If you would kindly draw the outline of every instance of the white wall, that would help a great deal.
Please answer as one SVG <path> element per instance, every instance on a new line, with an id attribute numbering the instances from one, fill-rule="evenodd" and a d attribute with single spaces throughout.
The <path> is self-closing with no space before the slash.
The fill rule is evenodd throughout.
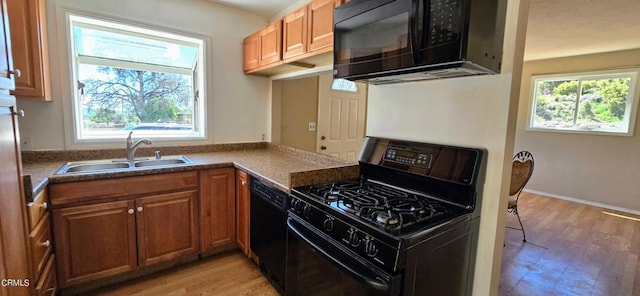
<path id="1" fill-rule="evenodd" d="M 535 159 L 535 168 L 531 179 L 525 188 L 555 195 L 622 208 L 636 212 L 640 212 L 640 203 L 638 199 L 640 172 L 640 120 L 635 120 L 634 136 L 615 136 L 526 131 L 532 99 L 530 98 L 531 76 L 544 74 L 582 72 L 631 67 L 637 67 L 640 63 L 640 49 L 623 51 L 526 62 L 523 71 L 515 149 L 531 151 Z"/>
<path id="2" fill-rule="evenodd" d="M 369 87 L 369 94 L 367 134 L 373 136 L 483 148 L 488 151 L 486 178 L 482 195 L 480 235 L 477 255 L 473 295 L 495 295 L 497 291 L 504 234 L 506 200 L 515 132 L 517 107 L 528 6 L 528 1 L 508 1 L 508 12 L 506 28 L 502 74 L 498 75 L 458 78 L 433 81 Z"/>
<path id="3" fill-rule="evenodd" d="M 260 141 L 263 134 L 268 134 L 268 118 L 269 80 L 263 77 L 245 76 L 242 71 L 242 39 L 267 24 L 267 18 L 201 0 L 120 0 L 98 1 L 74 0 L 48 0 L 50 52 L 53 84 L 53 102 L 41 102 L 22 99 L 18 100 L 18 106 L 26 111 L 26 116 L 20 123 L 20 130 L 22 137 L 31 137 L 33 149 L 42 150 L 70 149 L 69 132 L 65 133 L 65 125 L 69 129 L 71 118 L 64 118 L 65 100 L 72 99 L 64 95 L 61 86 L 69 84 L 64 62 L 66 55 L 65 34 L 59 30 L 56 21 L 58 7 L 62 7 L 97 13 L 148 25 L 154 25 L 172 30 L 190 32 L 210 37 L 213 45 L 208 57 L 209 63 L 207 82 L 208 93 L 207 106 L 209 139 L 198 144 Z M 120 144 L 99 146 L 102 147 L 120 147 Z"/>

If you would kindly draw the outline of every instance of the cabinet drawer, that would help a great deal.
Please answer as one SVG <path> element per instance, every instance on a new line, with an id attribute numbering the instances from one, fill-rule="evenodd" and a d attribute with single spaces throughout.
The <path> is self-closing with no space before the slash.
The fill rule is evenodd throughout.
<path id="1" fill-rule="evenodd" d="M 44 267 L 52 250 L 52 243 L 49 218 L 49 213 L 46 213 L 30 233 L 29 240 L 31 245 L 32 267 L 37 279 L 38 276 Z"/>
<path id="2" fill-rule="evenodd" d="M 52 206 L 57 207 L 71 205 L 72 203 L 81 204 L 93 203 L 110 199 L 124 198 L 129 199 L 136 196 L 184 190 L 197 189 L 198 185 L 198 171 L 188 171 L 184 172 L 165 174 L 158 174 L 141 176 L 74 182 L 50 184 L 49 189 L 49 193 Z"/>
<path id="3" fill-rule="evenodd" d="M 48 197 L 46 189 L 44 189 L 37 195 L 33 202 L 27 205 L 27 209 L 29 224 L 29 230 L 33 230 L 40 219 L 45 213 L 48 207 L 47 199 Z"/>
<path id="4" fill-rule="evenodd" d="M 44 270 L 40 277 L 40 278 L 35 287 L 35 291 L 34 295 L 41 296 L 45 295 L 52 296 L 56 294 L 57 286 L 55 269 L 55 255 L 51 255 L 48 260 Z"/>

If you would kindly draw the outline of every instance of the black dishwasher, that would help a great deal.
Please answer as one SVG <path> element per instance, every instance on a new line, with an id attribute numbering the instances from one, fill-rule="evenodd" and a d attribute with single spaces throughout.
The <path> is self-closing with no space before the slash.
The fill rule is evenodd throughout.
<path id="1" fill-rule="evenodd" d="M 286 249 L 287 221 L 288 195 L 283 192 L 271 187 L 252 177 L 250 182 L 251 186 L 250 191 L 250 246 L 252 253 L 256 254 L 259 259 L 259 266 L 261 271 L 281 294 L 284 294 L 285 283 Z"/>

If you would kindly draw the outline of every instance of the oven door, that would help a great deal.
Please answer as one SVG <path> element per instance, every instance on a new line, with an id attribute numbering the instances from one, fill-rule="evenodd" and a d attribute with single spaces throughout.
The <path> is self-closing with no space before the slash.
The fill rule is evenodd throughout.
<path id="1" fill-rule="evenodd" d="M 332 239 L 320 233 L 307 223 L 291 214 L 287 222 L 288 226 L 287 245 L 286 295 L 399 295 L 401 291 L 401 275 L 393 276 L 374 266 L 340 245 Z"/>

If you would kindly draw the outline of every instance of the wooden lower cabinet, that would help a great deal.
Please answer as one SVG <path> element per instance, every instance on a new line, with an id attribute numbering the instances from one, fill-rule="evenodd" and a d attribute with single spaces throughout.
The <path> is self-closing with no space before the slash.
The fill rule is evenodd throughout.
<path id="1" fill-rule="evenodd" d="M 41 276 L 34 289 L 35 295 L 38 296 L 51 296 L 56 295 L 57 285 L 56 279 L 55 262 L 55 255 L 50 256 Z"/>
<path id="2" fill-rule="evenodd" d="M 176 258 L 185 255 L 199 253 L 199 233 L 197 223 L 197 190 L 142 197 L 135 200 L 136 208 L 136 218 L 138 242 L 138 258 L 140 267 Z"/>
<path id="3" fill-rule="evenodd" d="M 212 252 L 222 251 L 236 247 L 236 210 L 235 203 L 235 168 L 220 168 L 200 171 L 200 197 L 201 205 L 200 209 L 201 241 L 201 251 L 203 252 L 214 251 Z"/>
<path id="4" fill-rule="evenodd" d="M 246 172 L 237 169 L 236 174 L 236 212 L 237 242 L 244 254 L 249 257 L 251 256 L 250 243 L 250 235 L 249 231 L 250 223 L 250 201 L 249 178 Z"/>
<path id="5" fill-rule="evenodd" d="M 199 234 L 197 222 L 198 195 L 196 190 L 154 195 L 128 200 L 65 208 L 53 211 L 57 250 L 59 261 L 58 273 L 61 288 L 98 279 L 136 269 L 140 266 L 145 266 L 165 261 L 189 254 L 199 253 Z"/>
<path id="6" fill-rule="evenodd" d="M 135 200 L 125 200 L 91 205 L 66 208 L 53 211 L 53 221 L 56 247 L 59 285 L 63 288 L 72 285 L 86 282 L 132 270 L 137 267 L 136 239 L 136 230 L 134 210 Z"/>

